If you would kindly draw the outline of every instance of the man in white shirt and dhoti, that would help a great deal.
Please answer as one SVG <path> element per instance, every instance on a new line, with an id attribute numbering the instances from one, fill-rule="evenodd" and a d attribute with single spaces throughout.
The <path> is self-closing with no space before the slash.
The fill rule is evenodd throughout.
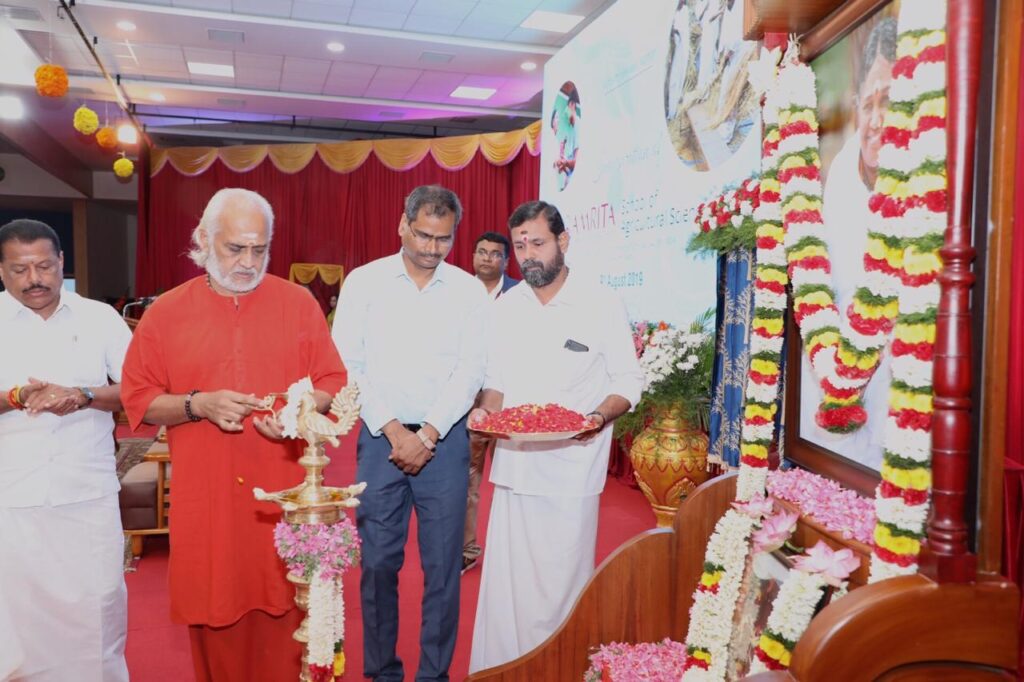
<path id="1" fill-rule="evenodd" d="M 498 665 L 523 655 L 545 640 L 562 623 L 594 569 L 599 497 L 605 484 L 612 431 L 610 424 L 639 400 L 643 382 L 624 306 L 613 291 L 570 272 L 563 260 L 570 241 L 557 208 L 540 201 L 523 204 L 509 218 L 513 247 L 526 283 L 511 290 L 495 303 L 488 339 L 488 367 L 480 406 L 470 414 L 470 426 L 492 411 L 529 403 L 555 403 L 589 416 L 598 426 L 574 440 L 547 442 L 498 441 L 490 477 L 495 487 L 487 533 L 489 550 L 485 555 L 469 670 L 473 672 Z"/>
<path id="2" fill-rule="evenodd" d="M 0 387 L 5 397 L 0 404 L 0 586 L 0 621 L 14 623 L 0 635 L 0 671 L 10 680 L 106 682 L 129 680 L 124 655 L 126 632 L 126 591 L 123 575 L 123 542 L 115 468 L 112 412 L 120 410 L 120 379 L 123 359 L 132 334 L 114 308 L 63 290 L 63 259 L 58 236 L 49 226 L 33 220 L 15 220 L 0 228 L 0 276 L 6 289 L 0 296 Z"/>

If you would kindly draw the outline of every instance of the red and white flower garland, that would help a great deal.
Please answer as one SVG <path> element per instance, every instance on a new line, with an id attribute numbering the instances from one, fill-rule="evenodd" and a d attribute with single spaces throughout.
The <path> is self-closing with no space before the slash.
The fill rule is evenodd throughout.
<path id="1" fill-rule="evenodd" d="M 928 510 L 931 485 L 931 431 L 933 407 L 933 354 L 939 296 L 938 275 L 942 267 L 940 252 L 947 220 L 946 138 L 945 0 L 903 0 L 898 25 L 897 61 L 893 70 L 889 109 L 884 119 L 879 177 L 871 207 L 888 223 L 897 226 L 887 245 L 893 256 L 886 259 L 887 272 L 896 284 L 899 312 L 893 334 L 889 410 L 883 441 L 882 481 L 876 492 L 877 524 L 870 576 L 872 582 L 896 575 L 915 573 Z"/>
<path id="2" fill-rule="evenodd" d="M 939 250 L 946 217 L 945 138 L 945 1 L 904 0 L 900 10 L 898 56 L 880 153 L 881 169 L 870 207 L 881 217 L 876 230 L 869 233 L 864 267 L 872 276 L 856 294 L 845 321 L 840 319 L 832 291 L 827 249 L 813 230 L 820 225 L 821 195 L 813 73 L 803 64 L 788 65 L 782 72 L 792 69 L 792 86 L 770 88 L 763 111 L 762 171 L 757 219 L 757 267 L 755 271 L 755 306 L 736 498 L 744 502 L 763 496 L 778 393 L 787 285 L 792 271 L 797 319 L 826 396 L 821 425 L 842 432 L 863 424 L 861 393 L 879 361 L 891 330 L 893 363 L 882 478 L 876 497 L 877 526 L 870 581 L 916 571 L 931 485 L 932 358 L 938 297 Z M 723 679 L 735 594 L 730 590 L 749 548 L 749 532 L 724 554 L 719 546 L 723 537 L 737 535 L 735 510 L 728 511 L 709 540 L 704 574 L 696 591 L 687 640 L 689 657 L 684 679 Z M 780 151 L 782 124 L 787 127 L 787 146 Z M 781 179 L 787 184 L 784 225 Z M 783 151 L 790 161 L 782 164 Z"/>
<path id="3" fill-rule="evenodd" d="M 787 304 L 786 288 L 789 280 L 783 243 L 784 236 L 777 174 L 779 137 L 775 87 L 770 87 L 766 95 L 763 113 L 762 163 L 758 206 L 753 213 L 756 221 L 756 265 L 754 275 L 754 313 L 751 325 L 750 360 L 745 398 L 744 418 L 741 434 L 741 464 L 737 484 L 737 500 L 745 501 L 763 495 L 768 468 L 768 451 L 773 439 L 781 365 L 785 311 Z M 771 59 L 769 52 L 763 59 Z"/>

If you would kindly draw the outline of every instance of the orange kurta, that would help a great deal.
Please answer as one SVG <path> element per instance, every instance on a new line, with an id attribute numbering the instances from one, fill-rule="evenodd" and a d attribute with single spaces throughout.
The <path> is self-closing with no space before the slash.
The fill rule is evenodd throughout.
<path id="1" fill-rule="evenodd" d="M 168 427 L 168 439 L 172 460 L 169 579 L 172 620 L 183 623 L 225 627 L 256 608 L 277 616 L 293 608 L 293 588 L 285 581 L 285 570 L 273 546 L 273 529 L 281 515 L 274 505 L 255 501 L 253 487 L 272 491 L 297 485 L 304 477 L 297 461 L 303 444 L 294 440 L 274 442 L 258 434 L 248 417 L 242 433 L 226 433 L 207 420 Z M 123 367 L 122 400 L 132 427 L 137 429 L 150 403 L 159 395 L 226 389 L 260 396 L 286 390 L 291 383 L 308 375 L 316 388 L 334 395 L 346 382 L 346 373 L 331 338 L 322 311 L 307 290 L 269 274 L 254 291 L 237 299 L 212 292 L 204 276 L 195 278 L 164 294 L 147 310 L 136 330 Z"/>

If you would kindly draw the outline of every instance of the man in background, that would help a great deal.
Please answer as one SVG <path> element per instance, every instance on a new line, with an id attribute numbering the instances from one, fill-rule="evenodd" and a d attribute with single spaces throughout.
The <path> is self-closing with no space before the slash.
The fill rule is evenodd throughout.
<path id="1" fill-rule="evenodd" d="M 342 285 L 333 336 L 360 391 L 362 425 L 357 446 L 357 480 L 368 484 L 355 513 L 362 544 L 361 592 L 364 644 L 364 675 L 380 682 L 400 682 L 405 679 L 403 664 L 395 652 L 398 633 L 398 573 L 403 564 L 411 509 L 416 510 L 420 554 L 424 578 L 418 681 L 447 680 L 458 628 L 461 557 L 469 466 L 465 417 L 482 383 L 485 359 L 482 338 L 487 300 L 485 289 L 468 273 L 443 261 L 452 246 L 463 209 L 456 195 L 442 186 L 417 186 L 407 198 L 398 226 L 401 251 L 353 270 Z"/>
<path id="2" fill-rule="evenodd" d="M 503 235 L 495 232 L 485 232 L 476 239 L 473 255 L 473 266 L 476 276 L 484 285 L 491 300 L 494 301 L 507 291 L 518 284 L 521 280 L 510 277 L 506 274 L 510 248 L 509 239 Z M 476 432 L 469 433 L 470 458 L 469 482 L 464 536 L 462 569 L 463 573 L 477 566 L 482 549 L 477 540 L 476 530 L 478 513 L 480 486 L 486 457 L 494 442 L 493 438 L 487 438 Z"/>
<path id="3" fill-rule="evenodd" d="M 123 394 L 125 409 L 134 429 L 142 423 L 168 425 L 168 443 L 174 464 L 173 511 L 171 518 L 169 581 L 172 621 L 188 624 L 197 682 L 275 682 L 298 679 L 302 646 L 291 638 L 302 618 L 274 545 L 273 529 L 280 517 L 275 507 L 254 500 L 253 487 L 271 490 L 291 487 L 302 475 L 296 463 L 303 445 L 295 440 L 281 440 L 281 425 L 271 416 L 254 416 L 260 397 L 286 390 L 293 382 L 308 376 L 314 384 L 317 408 L 325 412 L 334 394 L 345 384 L 346 374 L 327 329 L 321 307 L 304 287 L 267 274 L 274 213 L 265 198 L 246 189 L 221 189 L 211 198 L 193 235 L 192 260 L 207 271 L 159 297 L 137 326 L 125 363 Z"/>
<path id="4" fill-rule="evenodd" d="M 573 440 L 546 442 L 501 441 L 496 447 L 490 478 L 495 487 L 487 533 L 488 545 L 478 603 L 469 671 L 473 672 L 505 663 L 535 648 L 559 627 L 594 570 L 599 499 L 605 484 L 612 432 L 608 426 L 639 401 L 643 382 L 624 305 L 613 291 L 581 278 L 564 264 L 570 240 L 557 207 L 539 200 L 519 206 L 509 219 L 513 247 L 527 286 L 517 286 L 496 302 L 488 340 L 487 372 L 479 407 L 470 414 L 471 426 L 491 412 L 516 405 L 554 403 L 589 416 L 595 428 Z"/>
<path id="5" fill-rule="evenodd" d="M 123 572 L 124 540 L 120 518 L 112 413 L 121 409 L 120 386 L 122 364 L 132 333 L 113 308 L 63 289 L 63 255 L 57 233 L 44 223 L 21 218 L 0 227 L 0 275 L 6 290 L 0 294 L 0 389 L 5 393 L 0 408 L 0 587 L 0 619 L 13 624 L 0 637 L 0 673 L 6 679 L 39 681 L 76 680 L 128 681 L 124 655 L 127 619 Z"/>

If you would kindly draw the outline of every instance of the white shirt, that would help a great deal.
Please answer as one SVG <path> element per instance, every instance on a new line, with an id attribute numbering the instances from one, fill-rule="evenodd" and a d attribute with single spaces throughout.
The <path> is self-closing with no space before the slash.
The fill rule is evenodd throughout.
<path id="1" fill-rule="evenodd" d="M 868 231 L 879 219 L 868 207 L 869 192 L 861 179 L 859 169 L 860 148 L 858 135 L 850 135 L 832 162 L 823 194 L 824 239 L 830 256 L 837 306 L 841 315 L 845 316 L 857 290 L 867 279 L 863 261 Z M 880 469 L 883 451 L 883 439 L 888 411 L 888 391 L 891 378 L 891 352 L 887 345 L 877 369 L 865 389 L 864 404 L 869 421 L 851 434 L 833 434 L 817 426 L 814 419 L 822 396 L 819 382 L 806 356 L 802 356 L 800 436 L 825 447 L 847 458 L 876 470 Z"/>
<path id="2" fill-rule="evenodd" d="M 542 306 L 531 286 L 525 283 L 508 290 L 495 304 L 488 336 L 489 353 L 485 388 L 501 391 L 505 408 L 530 403 L 540 404 L 555 403 L 583 414 L 593 411 L 610 394 L 620 395 L 635 406 L 641 395 L 643 380 L 623 303 L 612 290 L 571 273 L 554 299 Z M 571 440 L 545 443 L 528 443 L 499 440 L 489 480 L 520 494 L 556 496 L 583 496 L 599 494 L 603 490 L 612 435 L 610 426 L 587 444 Z M 574 341 L 579 350 L 566 349 L 567 342 Z"/>
<path id="3" fill-rule="evenodd" d="M 494 288 L 487 293 L 491 301 L 495 301 L 499 298 L 502 293 L 502 289 L 504 285 L 505 278 L 503 274 Z M 486 284 L 484 284 L 485 289 L 486 291 Z"/>
<path id="4" fill-rule="evenodd" d="M 440 263 L 428 284 L 421 291 L 408 275 L 401 253 L 376 260 L 351 272 L 341 288 L 332 334 L 350 376 L 360 388 L 361 416 L 373 435 L 379 435 L 381 428 L 392 419 L 408 424 L 429 423 L 444 437 L 455 422 L 468 412 L 483 380 L 485 356 L 482 340 L 487 292 L 477 278 L 445 262 Z"/>
<path id="5" fill-rule="evenodd" d="M 113 431 L 114 423 L 110 412 L 87 408 L 62 417 L 47 413 L 31 415 L 24 411 L 12 410 L 0 415 L 0 507 L 25 507 L 68 504 L 100 498 L 120 490 L 115 471 Z M 28 383 L 30 377 L 69 387 L 107 385 L 109 376 L 115 384 L 120 382 L 123 359 L 131 338 L 131 330 L 111 306 L 65 291 L 61 292 L 58 307 L 47 321 L 4 291 L 0 296 L 0 387 L 7 388 Z"/>

